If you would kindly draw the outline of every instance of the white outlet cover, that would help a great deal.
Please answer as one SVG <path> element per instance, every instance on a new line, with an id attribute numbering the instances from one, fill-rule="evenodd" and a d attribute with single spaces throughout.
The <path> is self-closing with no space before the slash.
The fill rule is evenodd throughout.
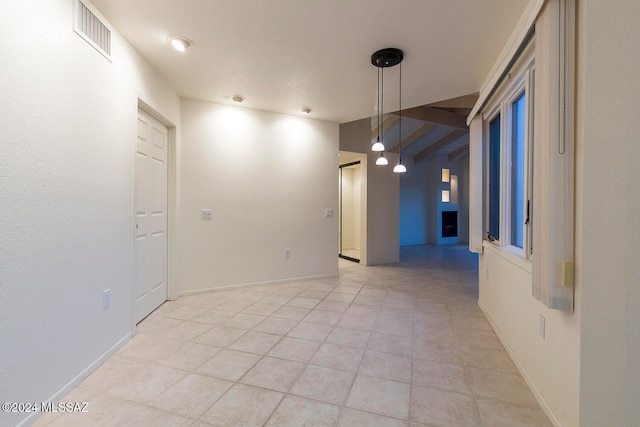
<path id="1" fill-rule="evenodd" d="M 103 291 L 103 307 L 104 309 L 108 309 L 110 307 L 111 301 L 111 289 L 108 289 Z"/>
<path id="2" fill-rule="evenodd" d="M 546 322 L 544 316 L 540 315 L 539 314 L 538 323 L 538 332 L 539 336 L 543 339 L 545 338 L 545 324 Z"/>
<path id="3" fill-rule="evenodd" d="M 213 215 L 213 213 L 212 209 L 202 209 L 201 212 L 201 219 L 204 220 L 211 220 Z"/>

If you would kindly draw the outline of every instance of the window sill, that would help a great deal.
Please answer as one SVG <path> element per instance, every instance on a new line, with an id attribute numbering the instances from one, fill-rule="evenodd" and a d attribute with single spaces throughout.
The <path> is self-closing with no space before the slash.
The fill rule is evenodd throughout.
<path id="1" fill-rule="evenodd" d="M 483 242 L 483 248 L 504 259 L 508 262 L 521 269 L 532 275 L 532 263 L 530 259 L 526 259 L 514 254 L 507 249 L 489 241 L 485 240 Z"/>

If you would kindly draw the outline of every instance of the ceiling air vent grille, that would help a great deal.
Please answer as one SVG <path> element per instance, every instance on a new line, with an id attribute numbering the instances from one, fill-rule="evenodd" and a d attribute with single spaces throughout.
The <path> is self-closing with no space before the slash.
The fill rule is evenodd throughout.
<path id="1" fill-rule="evenodd" d="M 91 9 L 80 0 L 76 0 L 75 5 L 75 32 L 102 54 L 111 61 L 111 31 L 107 26 Z"/>

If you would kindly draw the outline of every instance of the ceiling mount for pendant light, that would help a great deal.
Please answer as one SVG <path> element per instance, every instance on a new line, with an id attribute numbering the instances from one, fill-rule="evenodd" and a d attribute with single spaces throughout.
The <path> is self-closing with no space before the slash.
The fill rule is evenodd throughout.
<path id="1" fill-rule="evenodd" d="M 384 48 L 373 53 L 371 57 L 371 61 L 372 65 L 380 68 L 384 68 L 391 67 L 397 65 L 401 63 L 403 59 L 403 51 L 399 49 L 395 48 Z"/>

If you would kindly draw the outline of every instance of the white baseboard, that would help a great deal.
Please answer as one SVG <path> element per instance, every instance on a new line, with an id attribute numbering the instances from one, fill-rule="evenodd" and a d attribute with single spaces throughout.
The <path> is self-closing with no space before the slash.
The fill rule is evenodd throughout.
<path id="1" fill-rule="evenodd" d="M 229 285 L 217 287 L 185 291 L 178 294 L 181 296 L 187 296 L 207 293 L 226 290 L 230 290 L 242 288 L 258 287 L 259 286 L 283 284 L 301 281 L 307 281 L 338 277 L 338 274 L 328 274 L 326 275 L 310 276 L 286 279 L 282 279 L 270 281 L 256 282 L 241 284 Z"/>
<path id="2" fill-rule="evenodd" d="M 513 351 L 497 326 L 485 308 L 479 301 L 478 304 L 483 313 L 513 362 L 532 392 L 534 396 L 542 408 L 552 424 L 556 427 L 563 427 L 559 420 L 530 376 L 516 355 Z"/>
<path id="3" fill-rule="evenodd" d="M 52 402 L 57 403 L 72 390 L 93 372 L 103 364 L 132 338 L 132 334 L 128 333 L 114 345 L 64 386 L 46 401 L 46 403 Z M 36 422 L 43 414 L 41 411 L 32 413 L 18 424 L 17 427 L 25 427 L 30 426 Z"/>

